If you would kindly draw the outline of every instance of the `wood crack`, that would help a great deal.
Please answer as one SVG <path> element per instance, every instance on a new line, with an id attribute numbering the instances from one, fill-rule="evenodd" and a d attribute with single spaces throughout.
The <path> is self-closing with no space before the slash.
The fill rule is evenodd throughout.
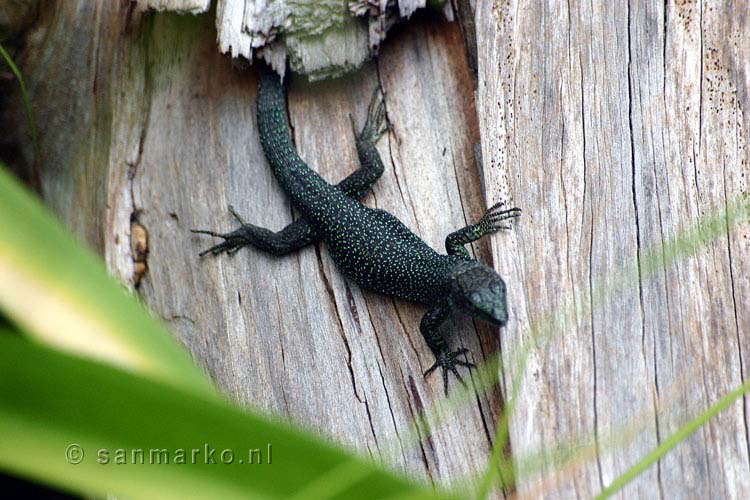
<path id="1" fill-rule="evenodd" d="M 402 330 L 403 331 L 410 346 L 414 353 L 416 359 L 419 365 L 421 370 L 424 371 L 419 354 L 419 351 L 416 347 L 413 341 L 412 337 L 410 333 L 410 329 L 408 329 L 401 316 L 400 310 L 396 302 L 396 299 L 391 297 L 390 300 L 396 314 L 396 317 Z"/>
<path id="2" fill-rule="evenodd" d="M 393 412 L 393 407 L 384 376 L 379 362 L 378 365 L 378 371 L 380 375 L 382 385 L 386 398 L 388 404 L 388 408 L 391 418 L 393 425 L 394 432 L 399 444 L 399 448 L 401 453 L 402 458 L 405 464 L 408 463 L 405 452 L 404 446 L 399 431 L 399 427 L 396 421 L 395 416 Z"/>
<path id="3" fill-rule="evenodd" d="M 148 134 L 152 104 L 152 90 L 153 84 L 149 61 L 146 61 L 143 72 L 144 76 L 144 82 L 142 116 L 142 120 L 140 124 L 140 133 L 138 139 L 138 149 L 135 161 L 128 163 L 127 177 L 130 205 L 130 239 L 131 257 L 133 261 L 133 273 L 130 278 L 130 282 L 135 290 L 139 290 L 143 279 L 147 277 L 148 265 L 147 259 L 148 255 L 147 227 L 138 219 L 142 209 L 136 201 L 135 191 L 136 187 L 136 179 L 142 162 L 146 139 Z"/>
<path id="4" fill-rule="evenodd" d="M 354 396 L 360 403 L 364 403 L 358 392 L 354 371 L 352 365 L 352 354 L 346 334 L 346 330 L 343 324 L 341 312 L 339 310 L 334 291 L 332 286 L 325 272 L 319 247 L 315 245 L 315 252 L 318 264 L 319 273 L 324 283 L 325 288 L 329 296 L 333 306 L 336 311 L 335 317 L 338 321 L 340 337 L 342 339 L 347 355 L 346 361 Z"/>
<path id="5" fill-rule="evenodd" d="M 592 359 L 593 399 L 593 426 L 598 476 L 600 488 L 604 488 L 601 461 L 601 452 L 599 440 L 598 420 L 597 399 L 597 389 L 596 338 L 596 334 L 593 311 L 594 310 L 593 299 L 593 252 L 594 230 L 594 218 L 592 209 L 592 215 L 589 238 L 588 272 L 589 286 L 589 310 L 591 325 Z"/>
<path id="6" fill-rule="evenodd" d="M 404 382 L 406 381 L 402 371 L 401 375 L 403 388 L 407 394 L 411 393 L 412 397 L 407 399 L 407 408 L 410 413 L 412 421 L 419 423 L 415 427 L 419 438 L 418 443 L 420 448 L 422 461 L 431 481 L 434 482 L 433 474 L 428 460 L 426 451 L 424 447 L 424 439 L 426 439 L 431 451 L 431 455 L 435 458 L 435 446 L 431 436 L 431 432 L 425 419 L 420 417 L 423 409 L 421 402 L 412 377 L 408 376 L 409 384 L 408 388 Z M 412 399 L 418 406 L 417 412 L 415 413 L 412 403 Z M 425 426 L 423 437 L 422 428 L 420 422 Z"/>
<path id="7" fill-rule="evenodd" d="M 594 308 L 593 299 L 593 251 L 595 219 L 594 215 L 593 204 L 590 204 L 589 211 L 591 219 L 589 227 L 588 257 L 587 261 L 588 269 L 588 284 L 589 318 L 591 326 L 592 380 L 592 390 L 593 430 L 596 452 L 597 476 L 600 488 L 604 487 L 601 462 L 601 454 L 598 431 L 597 392 L 597 379 L 595 325 L 593 313 Z M 582 195 L 581 226 L 585 227 L 586 204 L 588 191 L 588 177 L 586 127 L 586 97 L 584 83 L 583 59 L 579 51 L 580 88 L 581 96 L 581 134 L 582 156 Z"/>
<path id="8" fill-rule="evenodd" d="M 395 159 L 391 137 L 391 132 L 396 140 L 398 138 L 395 129 L 388 115 L 387 95 L 383 87 L 378 60 L 375 66 L 379 86 L 383 96 L 383 101 L 385 109 L 385 119 L 388 126 L 388 148 L 389 156 L 393 170 L 393 174 L 402 202 L 406 205 L 410 207 L 417 230 L 417 234 L 422 234 L 418 219 L 416 217 L 417 211 L 414 205 L 408 190 L 403 187 L 396 168 L 397 164 Z"/>
<path id="9" fill-rule="evenodd" d="M 744 371 L 744 359 L 741 340 L 736 294 L 733 255 L 731 240 L 731 230 L 729 224 L 729 201 L 727 193 L 726 180 L 726 165 L 724 161 L 722 163 L 723 173 L 724 208 L 726 215 L 724 219 L 725 225 L 729 275 L 735 326 L 735 335 L 737 340 L 737 344 L 739 363 L 739 373 L 742 385 L 746 379 Z M 750 433 L 748 429 L 748 421 L 747 394 L 743 394 L 743 419 L 745 434 L 746 449 L 748 456 L 748 462 L 750 465 Z"/>

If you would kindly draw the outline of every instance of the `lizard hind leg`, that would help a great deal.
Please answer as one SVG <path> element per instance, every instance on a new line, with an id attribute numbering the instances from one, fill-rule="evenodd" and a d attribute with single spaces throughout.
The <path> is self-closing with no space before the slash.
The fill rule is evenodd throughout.
<path id="1" fill-rule="evenodd" d="M 376 87 L 369 103 L 366 121 L 360 132 L 357 132 L 356 126 L 353 118 L 351 114 L 349 116 L 354 136 L 359 150 L 360 144 L 369 143 L 374 145 L 389 128 L 389 124 L 387 120 L 386 113 L 384 95 L 379 87 Z"/>
<path id="2" fill-rule="evenodd" d="M 311 224 L 304 218 L 298 219 L 277 232 L 248 223 L 230 205 L 228 208 L 233 217 L 240 223 L 240 227 L 228 233 L 220 233 L 208 230 L 190 230 L 197 234 L 203 234 L 224 239 L 225 240 L 201 252 L 199 256 L 203 256 L 207 254 L 217 255 L 224 253 L 231 255 L 246 246 L 252 246 L 273 255 L 285 255 L 301 248 L 317 240 L 317 236 Z"/>
<path id="3" fill-rule="evenodd" d="M 355 199 L 361 198 L 373 185 L 384 172 L 384 164 L 376 147 L 376 143 L 389 128 L 386 116 L 384 97 L 381 93 L 379 88 L 376 88 L 369 104 L 367 119 L 361 131 L 357 132 L 356 126 L 351 115 L 350 116 L 360 167 L 337 185 L 348 196 Z"/>

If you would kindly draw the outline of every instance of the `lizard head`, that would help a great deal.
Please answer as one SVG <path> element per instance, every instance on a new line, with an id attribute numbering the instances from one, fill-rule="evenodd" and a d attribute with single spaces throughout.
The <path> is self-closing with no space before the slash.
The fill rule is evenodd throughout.
<path id="1" fill-rule="evenodd" d="M 456 308 L 473 317 L 498 326 L 504 326 L 507 321 L 506 285 L 498 273 L 492 269 L 476 261 L 459 262 L 452 270 L 449 300 Z"/>

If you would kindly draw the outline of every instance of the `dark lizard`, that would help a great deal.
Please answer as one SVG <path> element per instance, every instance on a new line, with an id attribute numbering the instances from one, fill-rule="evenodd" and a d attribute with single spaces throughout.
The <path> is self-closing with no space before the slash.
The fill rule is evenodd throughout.
<path id="1" fill-rule="evenodd" d="M 456 365 L 472 368 L 473 364 L 458 358 L 467 353 L 468 349 L 450 350 L 439 328 L 453 309 L 499 326 L 507 323 L 506 286 L 501 277 L 492 269 L 472 259 L 464 246 L 486 235 L 509 227 L 500 223 L 520 214 L 519 208 L 502 210 L 502 203 L 492 206 L 478 222 L 449 234 L 445 242 L 448 255 L 440 255 L 392 215 L 383 210 L 366 207 L 359 200 L 383 173 L 384 167 L 375 145 L 387 129 L 384 103 L 377 90 L 370 103 L 366 123 L 358 135 L 353 123 L 360 168 L 333 187 L 306 165 L 296 152 L 287 123 L 284 88 L 278 76 L 268 71 L 262 71 L 257 102 L 257 118 L 262 147 L 278 181 L 302 216 L 277 233 L 245 222 L 230 205 L 229 210 L 240 224 L 239 228 L 227 234 L 201 230 L 192 231 L 217 237 L 225 240 L 199 254 L 231 254 L 248 245 L 275 255 L 284 255 L 323 240 L 337 266 L 348 278 L 364 288 L 424 304 L 429 307 L 420 324 L 420 330 L 437 361 L 425 372 L 425 376 L 442 367 L 445 393 L 448 387 L 448 370 L 463 383 Z"/>

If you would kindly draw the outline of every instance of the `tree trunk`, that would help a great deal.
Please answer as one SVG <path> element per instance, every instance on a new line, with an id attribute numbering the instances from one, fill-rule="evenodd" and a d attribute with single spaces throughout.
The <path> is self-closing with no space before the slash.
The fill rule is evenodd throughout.
<path id="1" fill-rule="evenodd" d="M 511 320 L 502 333 L 502 386 L 512 397 L 510 439 L 520 494 L 530 498 L 592 497 L 696 414 L 745 381 L 750 345 L 750 228 L 722 220 L 720 235 L 675 247 L 690 228 L 747 195 L 748 152 L 746 148 L 750 32 L 742 4 L 623 2 L 549 3 L 477 0 L 475 20 L 468 2 L 457 2 L 460 25 L 424 16 L 389 34 L 377 60 L 346 78 L 311 85 L 293 77 L 288 96 L 290 120 L 299 154 L 328 180 L 337 182 L 357 167 L 349 114 L 361 125 L 374 87 L 383 87 L 391 130 L 378 144 L 387 171 L 363 202 L 390 211 L 438 250 L 449 232 L 477 219 L 488 204 L 507 199 L 525 211 L 515 228 L 474 249 L 480 260 L 492 261 L 508 283 Z M 111 273 L 136 290 L 232 399 L 286 417 L 401 470 L 444 485 L 484 469 L 500 410 L 500 389 L 485 391 L 458 410 L 445 411 L 440 378 L 421 377 L 433 360 L 418 331 L 422 307 L 362 291 L 339 275 L 322 245 L 313 246 L 289 257 L 273 258 L 248 248 L 233 257 L 197 258 L 213 241 L 190 233 L 189 228 L 230 230 L 229 203 L 253 223 L 279 230 L 295 216 L 262 155 L 255 120 L 256 70 L 238 70 L 218 50 L 212 17 L 138 13 L 130 2 L 49 1 L 27 40 L 21 60 L 40 130 L 40 151 L 34 176 L 46 201 L 71 228 L 105 257 Z M 750 497 L 748 398 L 724 411 L 621 491 L 623 498 Z M 465 320 L 451 324 L 451 345 L 469 347 L 478 363 L 497 354 L 497 331 Z M 541 454 L 545 474 L 525 475 L 525 459 Z M 577 459 L 556 466 L 559 449 L 578 445 Z M 481 136 L 483 168 L 478 171 L 472 149 Z M 422 414 L 429 418 L 412 433 L 409 424 Z"/>
<path id="2" fill-rule="evenodd" d="M 510 427 L 514 459 L 541 451 L 550 462 L 559 444 L 595 442 L 590 459 L 550 477 L 527 477 L 518 488 L 530 498 L 590 498 L 682 425 L 746 380 L 750 357 L 750 229 L 747 224 L 725 227 L 717 237 L 702 242 L 698 249 L 673 259 L 659 253 L 703 218 L 747 199 L 748 152 L 746 144 L 750 31 L 743 3 L 683 2 L 477 2 L 479 82 L 477 102 L 489 203 L 508 192 L 525 211 L 510 244 L 494 245 L 495 263 L 510 285 L 511 322 L 502 337 L 506 384 L 522 370 L 514 370 L 513 359 L 536 326 L 552 320 L 551 334 L 531 350 Z M 747 396 L 708 423 L 622 491 L 622 498 L 750 498 Z M 609 283 L 625 265 L 638 270 L 618 286 Z"/>

